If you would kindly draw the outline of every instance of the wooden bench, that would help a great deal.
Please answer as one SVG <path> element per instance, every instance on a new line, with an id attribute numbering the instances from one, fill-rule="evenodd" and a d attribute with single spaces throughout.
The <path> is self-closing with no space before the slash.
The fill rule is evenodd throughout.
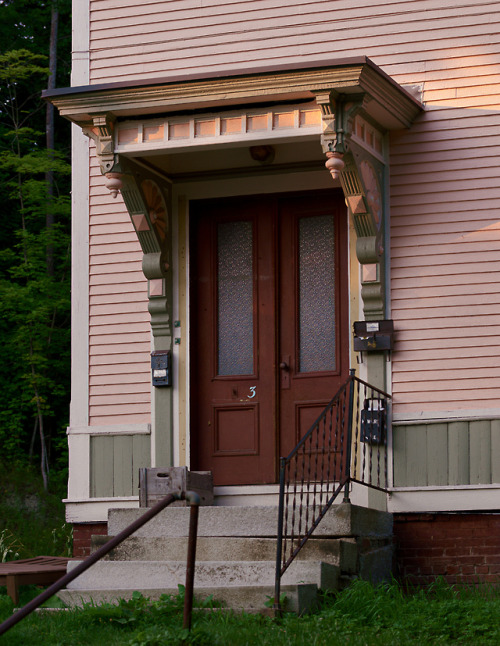
<path id="1" fill-rule="evenodd" d="M 31 584 L 47 586 L 53 583 L 66 574 L 67 564 L 70 558 L 60 557 L 40 556 L 35 558 L 13 561 L 4 563 L 0 563 L 0 585 L 6 585 L 8 594 L 16 607 L 19 603 L 19 586 Z"/>

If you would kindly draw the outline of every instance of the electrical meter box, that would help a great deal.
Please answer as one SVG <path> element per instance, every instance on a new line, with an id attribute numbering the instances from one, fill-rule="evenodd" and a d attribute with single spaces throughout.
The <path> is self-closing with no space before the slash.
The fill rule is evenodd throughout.
<path id="1" fill-rule="evenodd" d="M 164 387 L 172 385 L 171 355 L 170 351 L 154 351 L 151 355 L 152 385 L 156 387 Z"/>

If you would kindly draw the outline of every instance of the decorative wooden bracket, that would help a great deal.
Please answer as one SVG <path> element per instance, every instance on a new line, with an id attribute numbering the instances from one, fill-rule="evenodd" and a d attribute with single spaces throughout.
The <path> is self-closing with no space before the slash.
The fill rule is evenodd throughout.
<path id="1" fill-rule="evenodd" d="M 371 99 L 367 93 L 348 97 L 332 92 L 316 92 L 316 100 L 321 110 L 323 125 L 322 146 L 327 158 L 325 165 L 330 172 L 334 180 L 339 179 L 356 232 L 356 254 L 360 265 L 375 265 L 374 271 L 362 273 L 362 296 L 366 320 L 383 318 L 384 314 L 383 273 L 382 269 L 384 260 L 383 237 L 384 220 L 383 207 L 384 164 L 381 160 L 382 155 L 374 156 L 360 138 L 356 141 L 355 123 L 356 117 L 364 118 Z"/>
<path id="2" fill-rule="evenodd" d="M 142 270 L 148 281 L 148 309 L 151 316 L 151 324 L 153 336 L 171 336 L 168 293 L 166 279 L 170 265 L 170 220 L 168 202 L 170 195 L 169 187 L 152 179 L 140 166 L 129 160 L 120 160 L 120 165 L 114 167 L 120 171 L 109 175 L 118 176 L 121 185 L 120 190 L 143 252 Z"/>
<path id="3" fill-rule="evenodd" d="M 92 118 L 92 125 L 87 127 L 83 127 L 83 132 L 88 136 L 95 141 L 96 147 L 96 153 L 99 160 L 101 171 L 103 175 L 107 173 L 111 172 L 117 161 L 114 149 L 114 136 L 115 116 L 109 113 L 94 115 Z"/>

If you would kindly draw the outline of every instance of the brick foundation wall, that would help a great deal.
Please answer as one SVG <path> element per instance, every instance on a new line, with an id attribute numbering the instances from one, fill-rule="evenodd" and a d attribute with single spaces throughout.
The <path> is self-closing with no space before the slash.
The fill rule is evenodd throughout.
<path id="1" fill-rule="evenodd" d="M 397 574 L 401 580 L 406 580 L 418 585 L 430 584 L 437 576 L 442 576 L 450 583 L 465 583 L 470 584 L 482 582 L 500 584 L 500 513 L 453 513 L 448 514 L 394 514 L 394 532 L 396 551 Z"/>
<path id="2" fill-rule="evenodd" d="M 91 544 L 91 535 L 107 535 L 107 523 L 103 522 L 104 523 L 81 523 L 73 524 L 73 556 L 81 558 L 84 558 L 90 554 Z"/>

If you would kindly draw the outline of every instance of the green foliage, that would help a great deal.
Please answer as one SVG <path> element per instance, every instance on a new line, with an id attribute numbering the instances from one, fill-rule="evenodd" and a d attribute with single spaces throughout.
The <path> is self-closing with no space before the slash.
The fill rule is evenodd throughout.
<path id="1" fill-rule="evenodd" d="M 162 594 L 158 600 L 150 600 L 137 591 L 133 592 L 132 598 L 128 600 L 120 599 L 118 604 L 104 603 L 98 605 L 90 603 L 84 605 L 88 621 L 96 623 L 108 622 L 117 624 L 122 627 L 142 627 L 152 624 L 156 627 L 163 625 L 167 631 L 172 631 L 171 619 L 183 615 L 185 592 L 184 586 L 178 585 L 178 595 Z M 195 599 L 193 604 L 195 608 L 209 609 L 214 607 L 213 598 L 209 597 L 203 600 Z"/>
<path id="2" fill-rule="evenodd" d="M 55 488 L 55 482 L 52 483 L 53 493 L 48 493 L 44 490 L 41 476 L 32 468 L 14 469 L 0 462 L 0 560 L 14 560 L 18 558 L 29 558 L 41 555 L 54 556 L 72 556 L 72 527 L 64 522 L 64 507 L 61 501 L 63 487 Z"/>
<path id="3" fill-rule="evenodd" d="M 46 105 L 41 99 L 41 91 L 47 86 L 51 10 L 56 3 L 64 20 L 59 39 L 69 47 L 68 17 L 70 10 L 69 0 L 54 2 L 31 2 L 27 0 L 3 0 L 0 4 L 0 42 L 12 48 L 0 51 L 0 199 L 2 206 L 0 226 L 0 380 L 4 389 L 0 400 L 0 439 L 3 461 L 25 467 L 35 460 L 40 462 L 46 488 L 50 469 L 63 472 L 67 462 L 65 431 L 68 421 L 70 352 L 70 261 L 69 138 L 69 128 L 61 122 L 56 129 L 56 150 L 47 150 L 45 138 Z M 68 60 L 60 43 L 59 54 Z"/>
<path id="4" fill-rule="evenodd" d="M 19 552 L 16 550 L 21 547 L 17 541 L 16 537 L 7 529 L 3 529 L 0 533 L 0 562 L 6 562 L 11 560 L 15 560 L 19 558 Z"/>
<path id="5" fill-rule="evenodd" d="M 112 604 L 91 605 L 59 614 L 41 615 L 28 618 L 3 637 L 5 645 L 24 643 L 49 646 L 102 644 L 136 646 L 179 646 L 183 644 L 197 644 L 201 646 L 329 646 L 373 646 L 432 646 L 436 644 L 465 645 L 495 645 L 500 642 L 500 589 L 455 589 L 440 581 L 429 590 L 406 594 L 396 583 L 375 588 L 363 581 L 358 581 L 339 594 L 326 596 L 321 610 L 314 614 L 300 617 L 289 613 L 277 620 L 267 616 L 239 614 L 225 611 L 194 612 L 192 632 L 182 629 L 183 590 L 176 596 L 164 596 L 157 601 L 150 601 L 136 592 L 131 600 Z M 0 597 L 0 619 L 7 617 L 12 607 Z"/>
<path id="6" fill-rule="evenodd" d="M 49 46 L 51 13 L 53 4 L 58 10 L 60 15 L 60 21 L 58 39 L 58 85 L 68 85 L 67 81 L 69 77 L 71 60 L 69 55 L 71 36 L 71 0 L 0 0 L 0 43 L 12 50 L 26 49 L 35 54 L 47 55 Z"/>
<path id="7" fill-rule="evenodd" d="M 275 604 L 275 597 L 273 596 L 267 596 L 267 598 L 264 604 L 265 608 L 273 608 Z M 279 601 L 281 610 L 286 608 L 287 601 L 287 597 L 285 593 L 281 593 Z"/>
<path id="8" fill-rule="evenodd" d="M 439 580 L 427 590 L 420 589 L 406 595 L 396 583 L 384 585 L 374 588 L 367 582 L 359 580 L 338 596 L 324 612 L 324 619 L 337 625 L 350 625 L 352 633 L 360 635 L 364 633 L 384 635 L 385 643 L 394 644 L 433 644 L 440 643 L 459 644 L 494 644 L 500 640 L 500 591 L 489 588 L 478 589 L 454 588 Z"/>

